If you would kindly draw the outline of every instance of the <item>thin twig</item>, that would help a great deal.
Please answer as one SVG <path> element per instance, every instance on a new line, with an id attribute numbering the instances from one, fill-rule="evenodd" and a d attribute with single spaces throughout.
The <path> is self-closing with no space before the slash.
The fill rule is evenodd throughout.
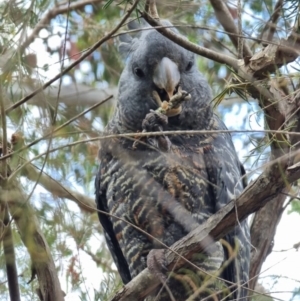
<path id="1" fill-rule="evenodd" d="M 236 49 L 238 49 L 239 40 L 236 36 L 242 33 L 239 33 L 232 16 L 226 4 L 223 0 L 209 0 L 212 5 L 214 9 L 216 16 L 216 17 L 225 30 L 229 33 L 229 37 L 231 40 Z M 247 56 L 251 57 L 252 56 L 252 52 L 247 44 L 244 39 L 243 46 L 243 57 Z"/>
<path id="2" fill-rule="evenodd" d="M 10 220 L 8 212 L 7 204 L 1 204 L 0 208 L 2 207 L 4 211 L 4 219 L 3 224 L 4 228 L 3 239 L 3 248 L 6 266 L 7 277 L 8 281 L 8 286 L 9 290 L 10 300 L 16 301 L 20 301 L 20 293 L 19 286 L 17 269 L 16 262 L 15 250 L 14 248 L 13 237 Z"/>
<path id="3" fill-rule="evenodd" d="M 49 133 L 40 138 L 39 138 L 20 148 L 16 150 L 13 154 L 14 155 L 27 149 L 50 136 L 50 135 L 55 133 L 59 131 L 71 123 L 75 120 L 94 109 L 103 104 L 112 98 L 113 97 L 112 95 L 103 100 L 90 107 L 82 112 L 71 118 L 61 125 Z M 0 157 L 0 161 L 11 156 L 8 154 L 4 157 Z"/>
<path id="4" fill-rule="evenodd" d="M 237 4 L 238 18 L 238 34 L 241 36 L 242 34 L 242 7 L 241 0 L 238 0 Z M 238 58 L 241 59 L 243 58 L 243 46 L 244 42 L 242 37 L 239 37 L 238 38 L 238 46 L 237 50 L 238 54 Z"/>
<path id="5" fill-rule="evenodd" d="M 162 24 L 153 18 L 146 12 L 139 11 L 142 17 L 152 26 L 159 32 L 166 37 L 181 46 L 186 49 L 202 56 L 213 60 L 222 64 L 225 64 L 237 70 L 238 64 L 237 60 L 224 54 L 221 54 L 217 52 L 198 45 L 189 41 L 185 38 L 162 26 Z"/>
<path id="6" fill-rule="evenodd" d="M 86 143 L 91 142 L 114 138 L 129 138 L 133 139 L 140 136 L 142 137 L 146 137 L 164 135 L 181 135 L 212 134 L 229 133 L 233 134 L 246 133 L 250 134 L 257 133 L 268 133 L 275 134 L 273 133 L 283 134 L 287 134 L 291 135 L 300 136 L 299 132 L 280 131 L 272 130 L 185 130 L 178 131 L 173 131 L 151 132 L 128 133 L 120 134 L 116 134 L 104 136 L 95 137 L 78 141 L 64 145 L 56 147 L 48 151 L 53 152 L 59 150 L 66 147 L 72 147 L 82 143 Z M 0 157 L 0 161 L 5 159 L 11 157 L 19 151 L 7 154 L 5 157 Z M 33 160 L 39 158 L 46 153 L 42 153 L 32 159 Z M 21 150 L 27 149 L 26 147 Z"/>
<path id="7" fill-rule="evenodd" d="M 50 24 L 51 20 L 58 16 L 59 15 L 67 13 L 68 11 L 80 9 L 85 6 L 91 4 L 100 3 L 103 1 L 101 0 L 86 0 L 84 1 L 79 1 L 74 3 L 70 3 L 70 5 L 69 6 L 67 2 L 62 6 L 58 3 L 56 7 L 48 11 L 46 15 L 38 22 L 31 33 L 22 44 L 19 49 L 20 53 L 23 53 L 26 48 L 36 39 L 40 31 L 45 28 Z"/>
<path id="8" fill-rule="evenodd" d="M 268 41 L 272 41 L 276 29 L 276 25 L 279 18 L 281 14 L 281 12 L 283 5 L 283 0 L 278 0 L 276 4 L 275 5 L 274 11 L 270 18 L 269 19 L 261 33 L 260 37 L 263 39 L 263 37 L 267 34 L 266 40 Z M 267 43 L 263 42 L 263 45 L 267 45 Z M 268 31 L 270 32 L 267 33 L 267 30 Z"/>
<path id="9" fill-rule="evenodd" d="M 78 59 L 71 64 L 67 67 L 60 73 L 55 76 L 41 87 L 37 89 L 14 104 L 5 110 L 6 114 L 23 104 L 36 95 L 42 91 L 71 70 L 86 58 L 98 48 L 105 42 L 109 40 L 113 34 L 115 34 L 123 25 L 137 6 L 140 0 L 135 0 L 134 4 L 132 6 L 123 17 L 117 26 L 111 31 L 101 39 L 97 42 Z"/>
<path id="10" fill-rule="evenodd" d="M 1 116 L 2 136 L 2 142 L 1 140 L 2 148 L 2 152 L 1 156 L 5 156 L 7 153 L 7 132 L 6 119 L 4 103 L 4 95 L 3 90 L 2 83 L 0 83 L 0 108 Z M 7 177 L 7 163 L 5 159 L 2 163 L 2 167 L 1 169 L 0 176 L 4 181 Z"/>
<path id="11" fill-rule="evenodd" d="M 154 19 L 159 20 L 159 16 L 156 5 L 156 0 L 147 0 L 145 6 L 145 11 L 149 13 Z"/>

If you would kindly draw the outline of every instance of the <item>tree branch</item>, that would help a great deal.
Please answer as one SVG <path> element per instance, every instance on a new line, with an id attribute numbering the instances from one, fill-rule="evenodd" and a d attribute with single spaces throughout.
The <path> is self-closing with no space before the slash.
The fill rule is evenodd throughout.
<path id="1" fill-rule="evenodd" d="M 60 285 L 54 262 L 50 252 L 50 250 L 46 240 L 40 228 L 33 209 L 29 205 L 28 201 L 21 188 L 15 180 L 14 182 L 3 186 L 0 191 L 0 202 L 8 204 L 9 211 L 17 226 L 22 240 L 30 255 L 33 267 L 33 276 L 35 272 L 39 282 L 39 292 L 43 300 L 52 301 L 63 301 L 64 297 Z"/>
<path id="2" fill-rule="evenodd" d="M 34 182 L 38 180 L 40 185 L 42 186 L 52 194 L 61 198 L 66 198 L 73 201 L 84 211 L 89 213 L 93 213 L 96 211 L 96 207 L 94 198 L 88 197 L 65 187 L 50 176 L 44 172 L 40 176 L 40 172 L 33 164 L 27 164 L 21 172 L 21 174 L 25 176 L 30 180 Z"/>
<path id="3" fill-rule="evenodd" d="M 299 47 L 300 49 L 300 37 L 298 37 L 294 30 L 286 40 L 281 39 L 278 44 L 270 44 L 265 48 L 252 56 L 239 60 L 233 58 L 198 45 L 189 41 L 183 37 L 163 26 L 160 22 L 151 17 L 148 13 L 139 11 L 143 18 L 160 33 L 172 41 L 186 49 L 202 56 L 220 63 L 225 64 L 232 68 L 243 78 L 253 84 L 255 80 L 267 78 L 268 74 L 272 73 L 282 66 L 291 62 L 295 61 L 300 54 Z M 252 90 L 248 91 L 252 94 L 254 98 L 258 98 L 258 94 L 253 93 Z M 258 89 L 257 85 L 255 88 Z"/>
<path id="4" fill-rule="evenodd" d="M 286 198 L 285 194 L 278 194 L 272 201 L 268 203 L 264 207 L 257 211 L 253 219 L 250 230 L 251 236 L 251 245 L 254 247 L 251 251 L 251 264 L 249 276 L 250 279 L 249 284 L 249 288 L 253 289 L 256 287 L 262 266 L 267 256 L 271 253 L 273 245 L 274 235 L 275 235 L 277 226 L 281 218 L 282 214 L 282 207 Z"/>
<path id="5" fill-rule="evenodd" d="M 220 23 L 227 32 L 232 42 L 236 49 L 238 49 L 239 32 L 235 24 L 232 16 L 227 6 L 223 0 L 210 0 L 210 2 L 214 9 L 216 16 L 216 17 Z M 243 57 L 247 56 L 251 57 L 252 56 L 252 52 L 247 44 L 245 39 L 243 39 Z"/>
<path id="6" fill-rule="evenodd" d="M 276 25 L 278 20 L 280 16 L 284 1 L 282 0 L 278 0 L 276 4 L 275 3 L 274 11 L 269 20 L 265 25 L 260 35 L 261 39 L 265 39 L 267 41 L 272 41 L 276 29 Z M 262 44 L 265 45 L 267 45 L 267 43 Z"/>
<path id="7" fill-rule="evenodd" d="M 112 99 L 108 101 L 107 105 L 110 106 L 116 102 L 117 91 L 117 87 L 111 87 L 103 89 L 99 89 L 82 84 L 70 84 L 61 86 L 60 96 L 59 99 L 60 103 L 66 104 L 67 107 L 72 106 L 91 106 L 99 103 L 99 99 L 105 99 L 112 95 L 114 95 Z M 47 101 L 41 99 L 40 94 L 39 94 L 28 102 L 28 103 L 42 107 L 44 107 L 49 104 L 54 104 L 54 100 L 57 99 L 58 87 L 52 86 L 45 91 L 47 97 Z M 31 93 L 34 89 L 24 87 L 20 87 L 19 91 Z"/>
<path id="8" fill-rule="evenodd" d="M 91 213 L 95 212 L 96 208 L 95 202 L 93 198 L 88 197 L 65 187 L 49 175 L 44 172 L 42 172 L 35 166 L 24 159 L 20 158 L 17 154 L 14 154 L 11 161 L 12 165 L 20 164 L 22 162 L 26 162 L 18 169 L 14 171 L 15 173 L 20 172 L 20 174 L 26 177 L 30 180 L 34 182 L 38 181 L 38 183 L 51 193 L 56 196 L 62 198 L 66 198 L 75 202 L 82 210 L 86 212 Z M 11 140 L 13 147 L 14 152 L 24 148 L 24 140 L 21 134 L 13 134 Z M 12 174 L 8 181 L 15 177 Z"/>
<path id="9" fill-rule="evenodd" d="M 282 208 L 286 198 L 286 194 L 290 188 L 288 185 L 285 189 L 263 208 L 256 212 L 251 225 L 251 243 L 254 247 L 251 253 L 251 257 L 250 280 L 249 287 L 253 289 L 255 288 L 262 265 L 266 258 L 272 252 L 272 245 L 277 226 L 280 221 L 282 214 Z M 300 132 L 299 115 L 299 105 L 295 95 L 294 97 L 282 97 L 279 103 L 273 103 L 269 100 L 263 99 L 262 105 L 265 112 L 267 126 L 274 131 L 284 128 L 299 132 Z M 300 147 L 292 147 L 298 144 L 299 138 L 298 136 L 289 135 L 269 134 L 269 138 L 271 142 L 271 158 L 278 158 L 281 154 L 286 153 L 291 149 L 295 150 Z M 278 93 L 280 92 L 275 86 L 271 87 L 273 93 Z"/>
<path id="10" fill-rule="evenodd" d="M 11 225 L 9 217 L 8 210 L 7 206 L 4 203 L 0 205 L 0 213 L 3 213 L 4 218 L 3 221 L 3 225 L 1 233 L 0 238 L 3 242 L 3 249 L 5 258 L 7 277 L 8 286 L 9 290 L 10 300 L 20 301 L 20 293 L 18 279 L 18 275 L 17 271 L 15 253 Z"/>
<path id="11" fill-rule="evenodd" d="M 166 266 L 170 272 L 176 264 L 176 269 L 187 263 L 182 257 L 188 260 L 192 258 L 193 254 L 202 252 L 211 242 L 211 236 L 214 240 L 218 240 L 223 237 L 237 225 L 237 219 L 240 223 L 251 214 L 255 212 L 279 195 L 281 190 L 285 188 L 288 183 L 292 183 L 300 178 L 300 164 L 296 164 L 288 168 L 290 157 L 286 155 L 270 164 L 266 169 L 255 181 L 251 182 L 242 194 L 237 199 L 232 201 L 212 216 L 203 224 L 198 227 L 183 238 L 171 246 L 171 250 L 166 250 Z M 141 301 L 160 284 L 159 279 L 150 273 L 147 268 L 119 291 L 110 301 Z M 297 153 L 290 158 L 296 158 Z M 175 253 L 182 255 L 179 258 Z"/>
<path id="12" fill-rule="evenodd" d="M 252 290 L 255 288 L 261 268 L 267 256 L 271 253 L 273 246 L 273 241 L 276 231 L 277 226 L 281 219 L 283 206 L 286 198 L 286 194 L 290 189 L 289 185 L 285 189 L 263 208 L 256 213 L 252 222 L 251 229 L 251 243 L 254 248 L 251 253 L 250 281 L 249 286 Z M 285 96 L 278 86 L 277 80 L 271 80 L 270 90 L 273 95 L 277 95 L 278 102 L 273 103 L 271 99 L 261 98 L 261 105 L 264 111 L 267 125 L 271 130 L 278 130 L 285 128 L 293 131 L 300 132 L 299 94 Z M 299 137 L 291 135 L 268 135 L 271 142 L 271 158 L 278 158 L 282 154 L 291 150 L 296 151 L 299 147 Z M 300 52 L 290 51 L 290 47 L 284 54 L 285 49 L 281 50 L 280 44 L 273 52 L 268 53 L 267 49 L 274 49 L 273 45 L 269 45 L 263 50 L 267 51 L 264 57 L 258 56 L 258 65 L 261 57 L 263 61 L 271 54 L 272 58 L 283 56 L 282 65 L 289 55 L 291 59 L 298 56 Z M 297 35 L 298 28 L 296 23 L 291 34 L 286 41 L 291 47 L 295 40 L 295 50 L 299 45 L 300 41 Z M 279 0 L 276 5 L 278 15 L 282 4 Z M 251 70 L 253 66 L 249 66 Z M 274 68 L 274 66 L 269 67 Z"/>
<path id="13" fill-rule="evenodd" d="M 87 0 L 83 1 L 79 1 L 74 3 L 69 3 L 62 6 L 58 6 L 48 11 L 46 15 L 38 22 L 31 33 L 22 44 L 19 49 L 20 53 L 23 53 L 26 48 L 35 40 L 41 30 L 48 27 L 52 19 L 53 19 L 59 15 L 67 13 L 73 10 L 81 9 L 82 8 L 87 5 L 92 4 L 100 3 L 103 1 L 101 0 Z"/>
<path id="14" fill-rule="evenodd" d="M 225 64 L 237 70 L 238 65 L 238 61 L 231 57 L 206 48 L 198 45 L 189 41 L 185 38 L 168 29 L 169 28 L 164 28 L 162 24 L 158 21 L 153 18 L 146 12 L 139 11 L 142 17 L 153 27 L 164 36 L 186 49 L 202 56 L 220 63 Z"/>
<path id="15" fill-rule="evenodd" d="M 147 0 L 145 6 L 145 11 L 149 13 L 153 18 L 159 20 L 159 17 L 156 5 L 156 0 Z"/>
<path id="16" fill-rule="evenodd" d="M 139 0 L 135 0 L 132 6 L 131 7 L 123 17 L 117 26 L 97 42 L 78 59 L 74 62 L 72 63 L 61 72 L 55 76 L 41 87 L 37 89 L 14 104 L 5 110 L 6 114 L 23 104 L 36 95 L 42 91 L 71 70 L 86 58 L 98 48 L 105 42 L 110 39 L 112 35 L 116 33 L 126 21 L 137 6 L 139 2 Z"/>
<path id="17" fill-rule="evenodd" d="M 160 26 L 156 30 L 169 39 L 183 47 L 198 54 L 229 66 L 233 68 L 247 85 L 245 85 L 245 90 L 249 92 L 253 98 L 259 99 L 261 106 L 265 111 L 269 129 L 274 130 L 280 129 L 284 122 L 285 118 L 279 103 L 282 98 L 281 94 L 274 86 L 274 81 L 268 84 L 268 74 L 274 72 L 283 65 L 293 61 L 298 57 L 300 53 L 297 49 L 300 48 L 300 38 L 296 39 L 296 27 L 286 40 L 281 40 L 279 44 L 270 44 L 265 48 L 252 56 L 252 57 L 239 60 L 230 57 L 207 49 L 199 46 L 189 41 L 172 31 L 166 28 L 161 28 L 162 24 L 145 12 L 140 13 L 151 26 Z M 279 134 L 271 137 L 279 142 L 286 141 L 286 138 Z M 277 143 L 277 149 L 281 148 L 280 143 Z M 265 78 L 266 82 L 258 82 L 257 80 L 264 80 Z"/>

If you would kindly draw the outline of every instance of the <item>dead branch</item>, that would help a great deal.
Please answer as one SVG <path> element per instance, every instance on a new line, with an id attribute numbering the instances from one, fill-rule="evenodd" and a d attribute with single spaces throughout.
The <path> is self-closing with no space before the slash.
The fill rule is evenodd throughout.
<path id="1" fill-rule="evenodd" d="M 183 238 L 171 246 L 171 250 L 165 250 L 167 267 L 170 272 L 176 264 L 176 269 L 187 263 L 176 255 L 173 251 L 179 253 L 186 259 L 191 259 L 194 254 L 203 251 L 211 241 L 211 237 L 217 240 L 223 237 L 236 226 L 237 220 L 242 221 L 250 215 L 264 206 L 269 202 L 273 201 L 287 185 L 287 183 L 292 183 L 300 178 L 300 168 L 297 164 L 293 166 L 288 167 L 289 160 L 296 158 L 297 153 L 291 157 L 286 155 L 275 161 L 254 181 L 253 181 L 237 199 L 232 201 L 211 217 L 202 225 L 198 227 Z M 147 268 L 119 291 L 110 301 L 141 301 L 160 284 L 159 279 L 150 273 Z"/>

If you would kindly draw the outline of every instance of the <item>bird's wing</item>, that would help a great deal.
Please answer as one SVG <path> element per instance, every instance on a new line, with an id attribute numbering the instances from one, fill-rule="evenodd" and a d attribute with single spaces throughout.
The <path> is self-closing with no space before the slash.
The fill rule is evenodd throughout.
<path id="1" fill-rule="evenodd" d="M 108 160 L 105 153 L 100 155 L 101 162 L 99 172 L 96 181 L 96 198 L 98 209 L 102 211 L 111 213 L 110 217 L 99 212 L 99 218 L 105 232 L 107 243 L 122 279 L 123 283 L 127 283 L 138 274 L 146 267 L 146 259 L 148 254 L 153 247 L 153 240 L 144 233 L 146 232 L 159 239 L 162 234 L 164 218 L 157 210 L 154 204 L 161 193 L 161 186 L 155 182 L 153 178 L 141 165 L 146 160 L 147 156 L 144 151 L 140 153 L 136 152 L 131 153 L 128 149 L 124 149 L 119 141 L 115 143 L 111 140 L 108 147 L 110 155 Z M 160 197 L 164 198 L 164 194 Z"/>
<path id="2" fill-rule="evenodd" d="M 216 135 L 209 146 L 204 153 L 206 159 L 208 176 L 213 188 L 216 211 L 220 210 L 224 206 L 233 199 L 239 196 L 245 187 L 245 172 L 244 168 L 238 159 L 232 140 L 230 133 L 221 133 Z M 234 248 L 238 247 L 238 253 L 235 260 L 226 268 L 223 274 L 224 278 L 229 281 L 247 286 L 249 270 L 250 236 L 247 221 L 239 222 L 238 217 L 237 218 L 237 224 L 234 230 L 233 230 L 223 238 Z M 228 130 L 216 115 L 212 129 L 219 130 Z M 234 288 L 239 298 L 247 296 L 247 290 L 242 288 Z M 230 255 L 230 250 L 225 247 L 224 249 L 228 259 Z"/>
<path id="3" fill-rule="evenodd" d="M 98 212 L 99 219 L 104 231 L 104 235 L 110 252 L 116 265 L 122 280 L 124 284 L 128 283 L 132 278 L 130 274 L 128 265 L 120 246 L 115 234 L 112 223 L 110 215 L 104 214 L 109 212 L 107 203 L 106 192 L 107 187 L 105 187 L 106 185 L 102 183 L 103 181 L 102 176 L 103 178 L 103 161 L 100 164 L 99 170 L 97 174 L 95 182 L 96 196 L 96 201 Z"/>

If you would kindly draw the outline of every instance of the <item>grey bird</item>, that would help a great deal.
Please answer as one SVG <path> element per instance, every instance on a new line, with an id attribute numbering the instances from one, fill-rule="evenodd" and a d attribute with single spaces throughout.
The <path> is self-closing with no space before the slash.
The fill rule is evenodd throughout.
<path id="1" fill-rule="evenodd" d="M 147 256 L 151 250 L 165 248 L 160 243 L 170 246 L 206 220 L 235 197 L 239 196 L 244 188 L 243 183 L 244 169 L 238 158 L 229 133 L 164 135 L 162 131 L 191 130 L 226 130 L 225 124 L 214 114 L 211 104 L 212 97 L 210 88 L 206 80 L 197 68 L 194 54 L 169 40 L 153 29 L 147 29 L 134 38 L 125 35 L 121 37 L 120 51 L 126 56 L 126 65 L 119 80 L 118 99 L 114 114 L 105 129 L 104 135 L 115 135 L 115 137 L 102 140 L 99 152 L 100 166 L 95 182 L 96 190 L 96 201 L 107 244 L 124 284 L 125 284 L 147 267 Z M 192 300 L 202 300 L 205 296 L 214 300 L 225 297 L 229 300 L 246 300 L 250 258 L 250 236 L 247 221 L 239 222 L 237 216 L 237 224 L 234 230 L 220 241 L 214 243 L 214 249 L 203 254 L 195 254 L 192 262 L 199 268 L 188 266 L 168 274 L 166 284 L 169 289 L 162 292 L 157 300 L 184 300 L 192 295 Z M 190 98 L 165 116 L 156 111 L 163 101 L 168 101 L 181 89 L 190 93 Z M 159 131 L 161 135 L 145 137 L 137 140 L 116 135 L 127 133 Z M 204 282 L 214 276 L 219 276 L 206 287 Z M 162 21 L 166 25 L 172 25 L 167 21 Z"/>

